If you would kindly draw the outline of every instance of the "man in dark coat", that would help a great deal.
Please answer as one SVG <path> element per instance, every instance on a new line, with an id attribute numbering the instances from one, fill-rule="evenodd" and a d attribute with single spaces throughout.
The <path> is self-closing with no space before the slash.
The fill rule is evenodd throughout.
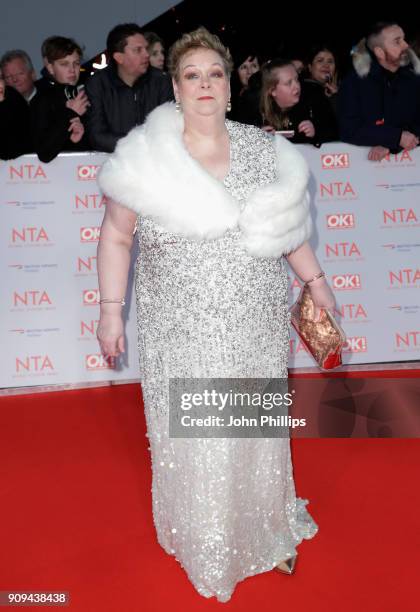
<path id="1" fill-rule="evenodd" d="M 149 65 L 149 55 L 147 49 L 147 42 L 140 28 L 135 24 L 122 24 L 112 29 L 107 38 L 107 49 L 110 59 L 110 65 L 94 74 L 87 82 L 87 93 L 91 104 L 87 117 L 90 142 L 93 149 L 99 151 L 112 152 L 115 148 L 117 141 L 124 136 L 134 127 L 143 123 L 148 113 L 161 104 L 174 98 L 171 80 L 167 74 Z"/>
<path id="2" fill-rule="evenodd" d="M 16 158 L 23 154 L 31 151 L 30 136 L 30 127 L 29 108 L 27 103 L 21 94 L 11 87 L 7 87 L 0 72 L 0 159 L 5 160 Z"/>
<path id="3" fill-rule="evenodd" d="M 354 70 L 342 82 L 339 93 L 338 114 L 341 140 L 352 144 L 372 147 L 368 156 L 370 160 L 379 161 L 391 152 L 395 153 L 403 149 L 411 150 L 419 145 L 420 129 L 420 61 L 405 41 L 403 29 L 395 23 L 381 22 L 375 25 L 367 37 L 360 42 L 353 53 L 353 62 Z"/>

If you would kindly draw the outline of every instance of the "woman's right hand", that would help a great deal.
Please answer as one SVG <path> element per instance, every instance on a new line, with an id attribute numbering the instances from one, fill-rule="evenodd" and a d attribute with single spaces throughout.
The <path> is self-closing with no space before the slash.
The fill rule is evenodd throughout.
<path id="1" fill-rule="evenodd" d="M 333 312 L 335 307 L 335 297 L 330 287 L 323 276 L 322 278 L 309 282 L 308 284 L 313 302 L 314 302 L 314 316 L 316 321 L 318 321 L 321 313 L 321 309 L 326 309 Z"/>
<path id="2" fill-rule="evenodd" d="M 97 338 L 99 342 L 102 354 L 105 356 L 116 357 L 125 352 L 124 326 L 121 314 L 112 313 L 101 314 L 97 332 Z"/>
<path id="3" fill-rule="evenodd" d="M 310 120 L 304 120 L 299 124 L 298 129 L 299 132 L 304 133 L 307 138 L 313 138 L 315 135 L 315 128 L 313 124 Z"/>

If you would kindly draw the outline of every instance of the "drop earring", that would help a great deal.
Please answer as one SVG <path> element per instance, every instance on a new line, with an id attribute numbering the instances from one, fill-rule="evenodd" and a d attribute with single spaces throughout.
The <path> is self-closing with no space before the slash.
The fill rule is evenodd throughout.
<path id="1" fill-rule="evenodd" d="M 176 112 L 181 112 L 181 105 L 179 101 L 177 99 L 175 106 Z"/>
<path id="2" fill-rule="evenodd" d="M 232 108 L 231 101 L 229 100 L 227 104 L 227 109 L 226 107 L 227 112 L 230 112 Z"/>

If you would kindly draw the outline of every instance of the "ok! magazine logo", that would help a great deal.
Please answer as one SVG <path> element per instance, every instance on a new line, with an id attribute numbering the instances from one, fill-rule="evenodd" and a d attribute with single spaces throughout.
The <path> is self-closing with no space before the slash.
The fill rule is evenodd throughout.
<path id="1" fill-rule="evenodd" d="M 100 296 L 99 291 L 99 289 L 92 289 L 88 290 L 84 290 L 83 293 L 83 305 L 87 306 L 98 305 L 99 303 Z"/>
<path id="2" fill-rule="evenodd" d="M 349 274 L 333 275 L 332 279 L 332 283 L 333 289 L 338 291 L 349 290 L 357 290 L 361 289 L 361 276 L 357 273 Z"/>
<path id="3" fill-rule="evenodd" d="M 85 367 L 87 371 L 97 371 L 111 369 L 115 369 L 115 362 L 112 357 L 106 357 L 101 354 L 87 354 L 85 360 Z"/>
<path id="4" fill-rule="evenodd" d="M 102 165 L 87 164 L 83 165 L 77 165 L 77 179 L 80 181 L 89 181 L 96 180 L 98 172 Z"/>
<path id="5" fill-rule="evenodd" d="M 337 213 L 335 214 L 330 214 L 326 216 L 327 225 L 327 229 L 331 230 L 346 229 L 353 229 L 355 226 L 355 218 L 353 213 Z"/>
<path id="6" fill-rule="evenodd" d="M 327 154 L 321 155 L 321 160 L 323 170 L 345 169 L 350 167 L 350 158 L 348 153 L 331 153 Z"/>
<path id="7" fill-rule="evenodd" d="M 94 243 L 99 241 L 100 233 L 100 226 L 89 226 L 85 227 L 80 227 L 80 243 Z"/>
<path id="8" fill-rule="evenodd" d="M 343 347 L 343 353 L 362 353 L 367 352 L 367 338 L 364 336 L 355 336 L 353 337 L 347 337 L 345 345 Z"/>

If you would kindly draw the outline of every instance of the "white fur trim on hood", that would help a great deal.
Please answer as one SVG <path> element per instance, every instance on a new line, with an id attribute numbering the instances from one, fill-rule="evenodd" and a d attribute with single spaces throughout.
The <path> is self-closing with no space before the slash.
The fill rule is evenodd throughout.
<path id="1" fill-rule="evenodd" d="M 362 38 L 353 49 L 352 54 L 352 60 L 354 68 L 359 77 L 364 78 L 369 74 L 372 63 L 372 57 L 366 45 L 366 39 Z M 402 64 L 402 66 L 412 65 L 415 74 L 420 75 L 420 60 L 412 48 L 407 48 L 407 61 Z"/>
<path id="2" fill-rule="evenodd" d="M 308 167 L 303 157 L 294 146 L 283 137 L 277 136 L 275 140 L 277 159 L 277 181 L 256 189 L 249 197 L 241 214 L 238 200 L 230 195 L 222 183 L 210 175 L 188 152 L 183 141 L 184 120 L 182 114 L 176 112 L 174 103 L 168 102 L 152 111 L 143 125 L 133 129 L 128 135 L 119 141 L 115 151 L 104 164 L 99 175 L 99 184 L 104 193 L 117 202 L 143 216 L 149 217 L 169 231 L 189 239 L 208 240 L 220 237 L 228 230 L 239 226 L 243 233 L 244 246 L 253 255 L 263 257 L 278 257 L 295 249 L 310 236 L 311 222 L 309 215 L 309 197 L 307 193 Z"/>

